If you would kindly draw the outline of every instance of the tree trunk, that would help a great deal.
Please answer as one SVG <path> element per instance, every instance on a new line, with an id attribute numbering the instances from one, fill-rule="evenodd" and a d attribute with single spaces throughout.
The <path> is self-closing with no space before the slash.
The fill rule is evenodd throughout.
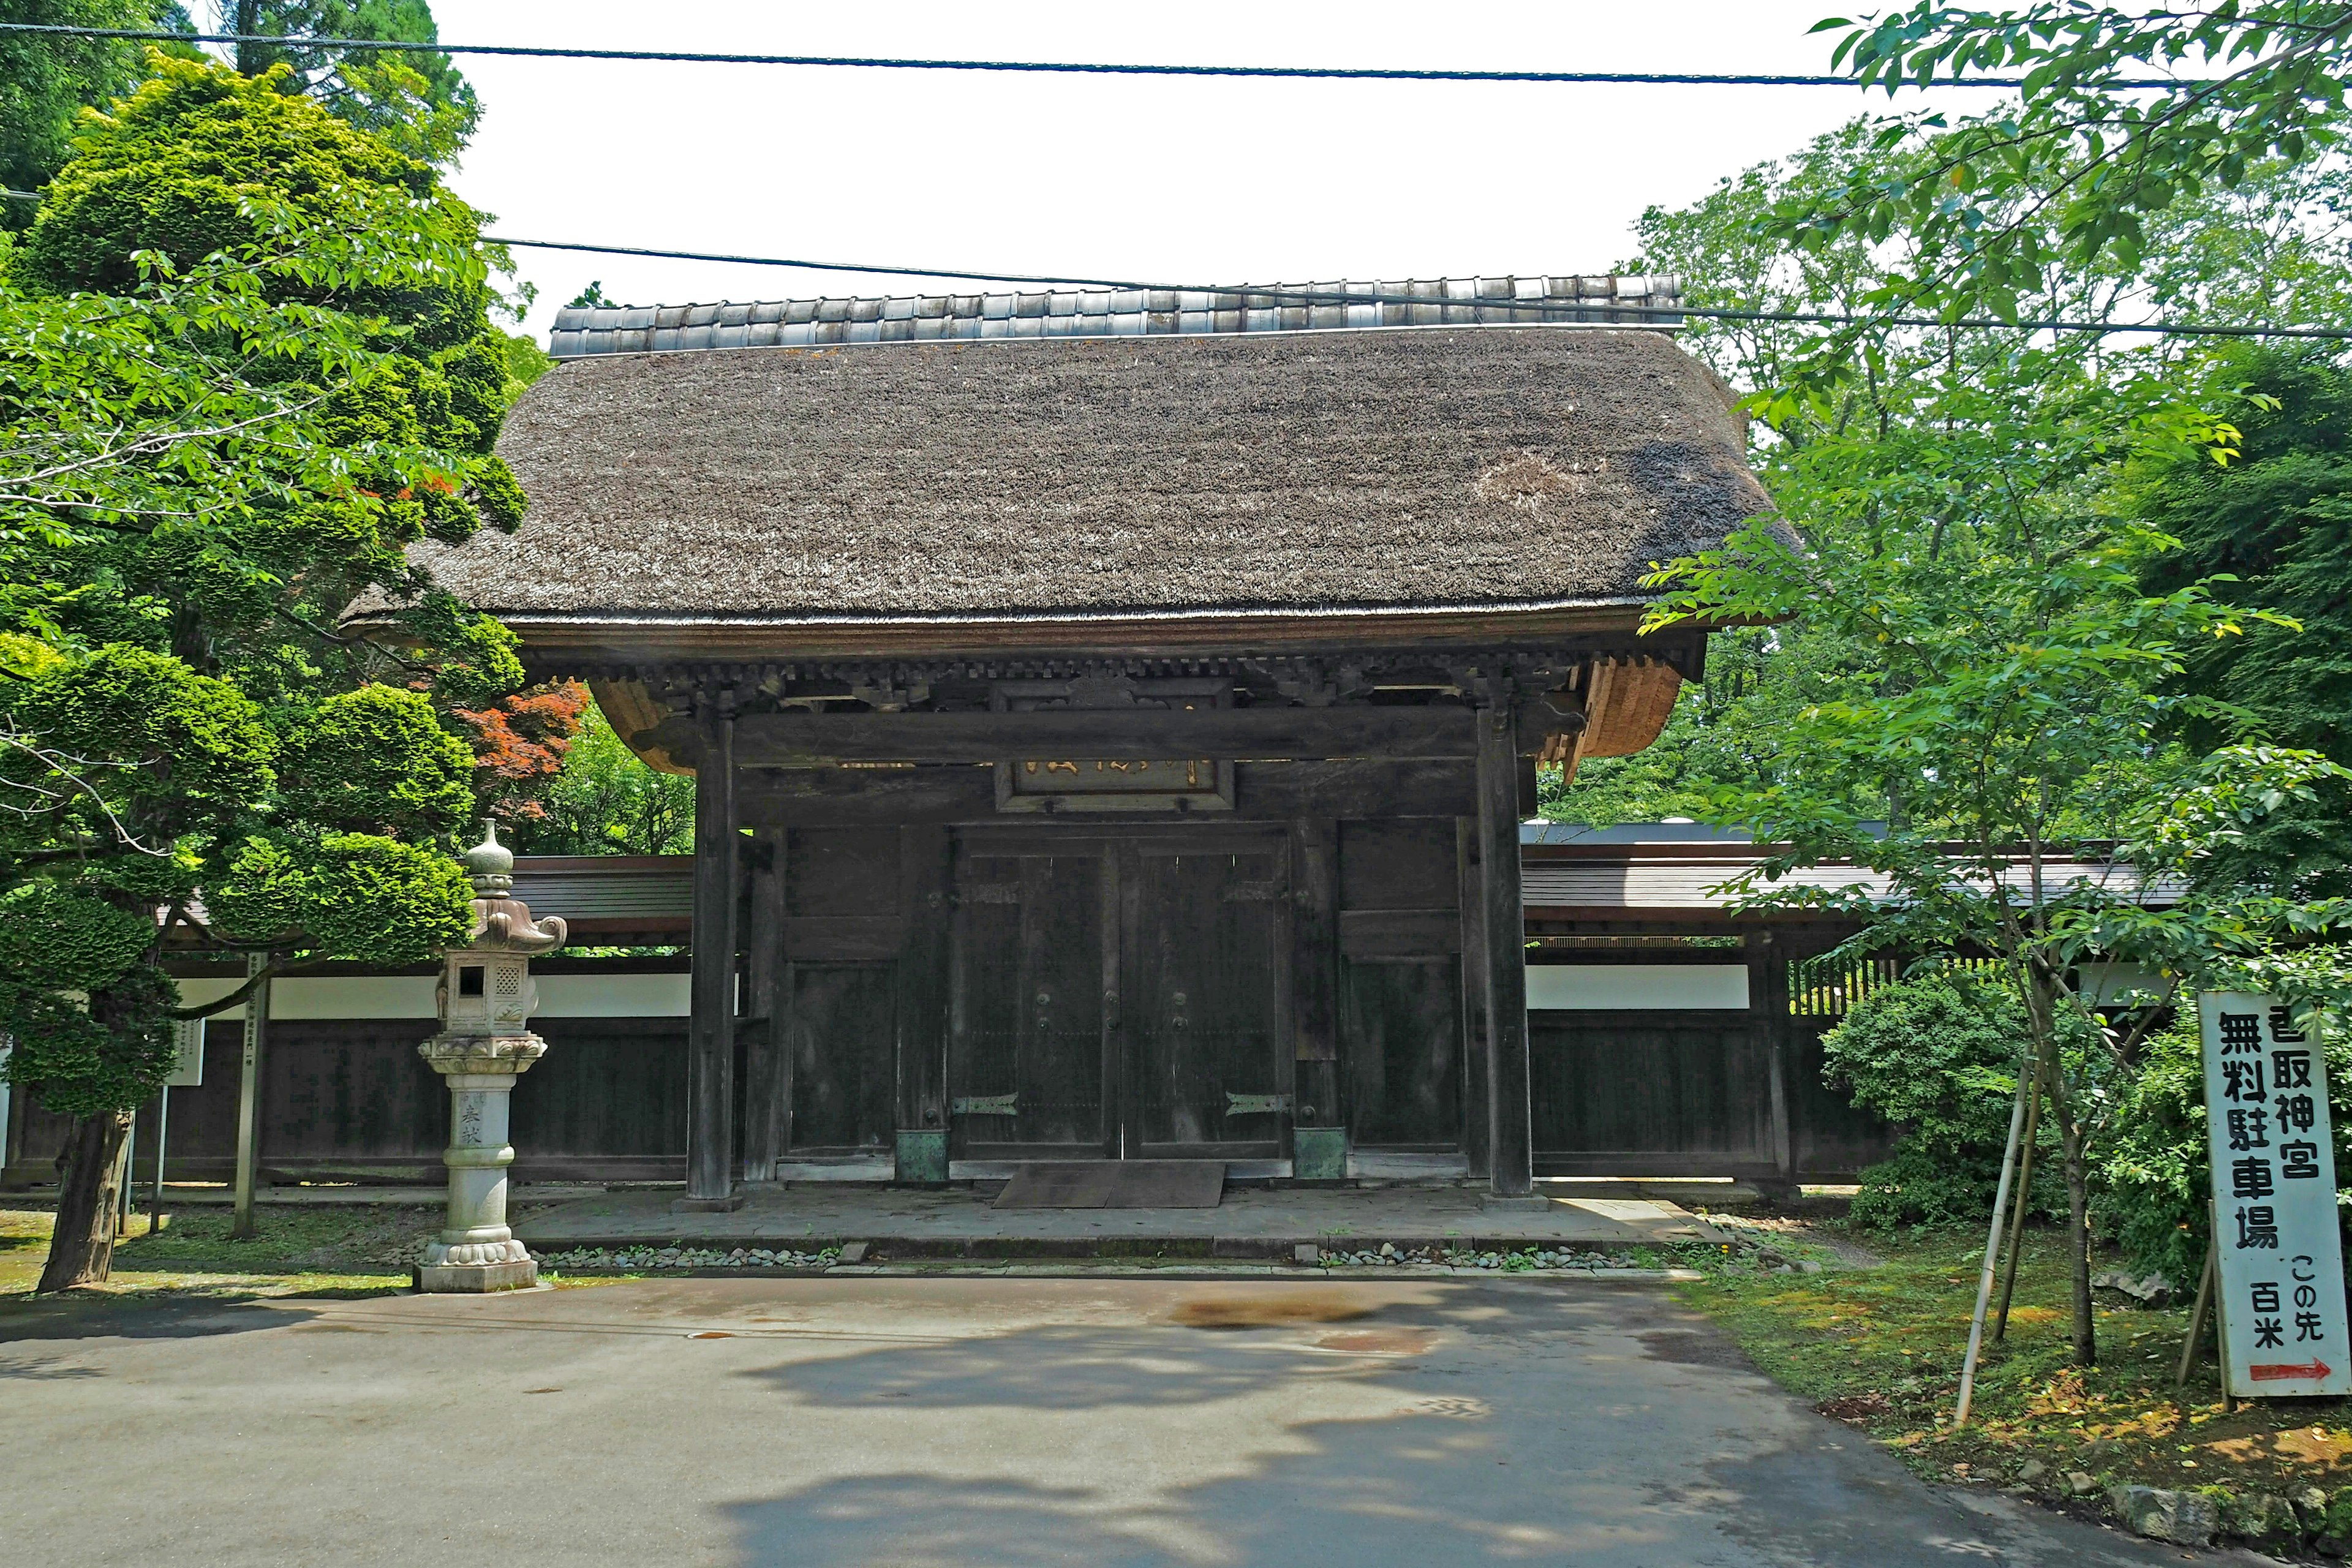
<path id="1" fill-rule="evenodd" d="M 2090 1239 L 2087 1213 L 2087 1160 L 2084 1141 L 2077 1120 L 2069 1112 L 2062 1123 L 2064 1176 L 2068 1194 L 2070 1289 L 2073 1312 L 2073 1352 L 2075 1363 L 2085 1368 L 2096 1365 L 2097 1357 L 2090 1271 Z"/>
<path id="2" fill-rule="evenodd" d="M 77 1119 L 65 1149 L 59 1157 L 60 1181 L 58 1214 L 47 1259 L 37 1290 L 48 1292 L 106 1280 L 110 1277 L 121 1198 L 119 1188 L 121 1156 L 131 1120 L 129 1112 L 106 1111 Z"/>
<path id="3" fill-rule="evenodd" d="M 2038 1038 L 2045 1105 L 2058 1130 L 2068 1202 L 2067 1233 L 2074 1361 L 2085 1368 L 2096 1364 L 2095 1322 L 2089 1275 L 2090 1237 L 2088 1223 L 2088 1152 L 2086 1137 L 2066 1084 L 2057 1030 L 2058 997 L 2042 971 L 2032 970 L 2025 988 L 2029 1026 Z"/>

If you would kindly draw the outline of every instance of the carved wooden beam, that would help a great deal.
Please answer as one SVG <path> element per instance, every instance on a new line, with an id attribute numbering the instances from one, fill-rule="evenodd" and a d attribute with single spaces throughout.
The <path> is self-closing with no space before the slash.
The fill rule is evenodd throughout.
<path id="1" fill-rule="evenodd" d="M 1459 707 L 1366 707 L 1314 709 L 1278 708 L 1079 711 L 814 714 L 799 712 L 746 715 L 735 724 L 735 756 L 739 765 L 781 767 L 882 761 L 957 763 L 1047 758 L 1149 760 L 1188 758 L 1465 758 L 1475 754 L 1472 710 Z"/>

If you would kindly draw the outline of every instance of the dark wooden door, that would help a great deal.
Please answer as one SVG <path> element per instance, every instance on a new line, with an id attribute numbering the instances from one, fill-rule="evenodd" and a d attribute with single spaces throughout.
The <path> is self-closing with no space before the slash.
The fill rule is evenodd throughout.
<path id="1" fill-rule="evenodd" d="M 1460 1148 L 1462 1127 L 1459 1085 L 1461 1000 L 1459 959 L 1448 956 L 1433 958 L 1350 959 L 1344 967 L 1344 1065 L 1350 1142 L 1360 1147 L 1429 1152 Z"/>
<path id="2" fill-rule="evenodd" d="M 994 853 L 967 845 L 958 862 L 949 1049 L 951 1150 L 956 1158 L 1001 1160 L 1115 1154 L 1117 1128 L 1107 991 L 1113 956 L 1113 908 L 1106 889 L 1112 864 L 1099 846 L 1050 853 Z"/>
<path id="3" fill-rule="evenodd" d="M 1194 841 L 1174 836 L 1129 845 L 1124 858 L 1124 1006 L 1129 1094 L 1125 1122 L 1129 1152 L 1139 1157 L 1279 1157 L 1289 1120 L 1290 1062 L 1284 1020 L 1287 1017 L 1286 854 L 1279 837 Z"/>

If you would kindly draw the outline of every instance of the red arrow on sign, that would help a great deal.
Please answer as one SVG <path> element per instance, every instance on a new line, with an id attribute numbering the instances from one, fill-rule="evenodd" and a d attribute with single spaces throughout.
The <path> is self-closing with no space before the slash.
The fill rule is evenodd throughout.
<path id="1" fill-rule="evenodd" d="M 2296 1380 L 2322 1380 L 2332 1371 L 2325 1363 L 2315 1357 L 2309 1363 L 2271 1363 L 2251 1364 L 2247 1369 L 2249 1378 L 2255 1381 Z"/>

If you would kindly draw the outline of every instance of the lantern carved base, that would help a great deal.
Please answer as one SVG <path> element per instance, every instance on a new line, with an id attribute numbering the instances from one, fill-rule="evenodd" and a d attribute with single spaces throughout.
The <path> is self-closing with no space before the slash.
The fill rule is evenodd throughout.
<path id="1" fill-rule="evenodd" d="M 545 1051 L 545 1042 L 533 1034 L 488 1037 L 443 1033 L 418 1047 L 426 1062 L 446 1077 L 452 1097 L 451 1136 L 443 1158 L 448 1172 L 447 1225 L 429 1245 L 416 1276 L 417 1289 L 429 1292 L 482 1292 L 530 1288 L 537 1283 L 536 1264 L 506 1224 L 508 1170 L 515 1152 L 508 1142 L 509 1099 L 516 1079 Z"/>

